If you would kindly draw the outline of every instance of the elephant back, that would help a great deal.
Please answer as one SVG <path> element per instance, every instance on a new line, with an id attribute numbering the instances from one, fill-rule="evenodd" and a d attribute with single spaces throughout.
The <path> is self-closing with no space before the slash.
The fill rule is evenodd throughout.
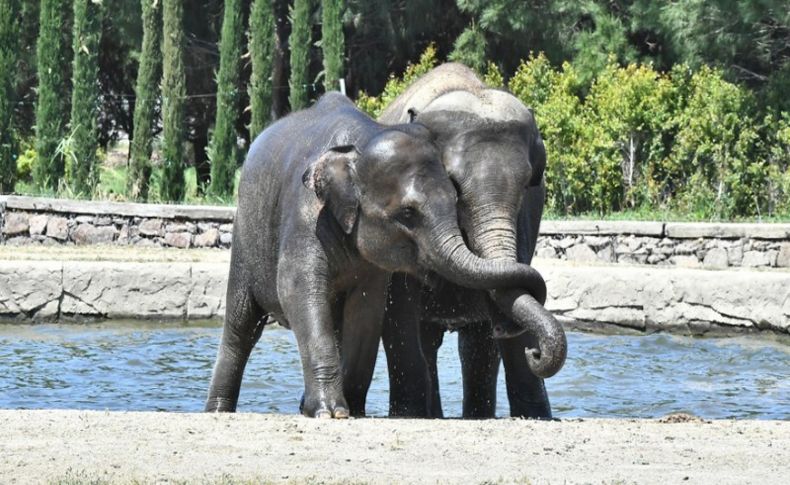
<path id="1" fill-rule="evenodd" d="M 420 112 L 436 99 L 445 94 L 454 91 L 467 91 L 473 94 L 485 89 L 486 86 L 473 70 L 459 63 L 446 63 L 433 69 L 421 77 L 410 86 L 389 105 L 379 117 L 378 121 L 385 124 L 392 124 L 407 123 L 412 120 L 409 111 L 413 109 Z"/>

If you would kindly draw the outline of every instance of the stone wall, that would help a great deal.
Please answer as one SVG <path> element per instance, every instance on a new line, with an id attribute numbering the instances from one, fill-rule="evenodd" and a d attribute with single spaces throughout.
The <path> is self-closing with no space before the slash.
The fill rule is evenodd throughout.
<path id="1" fill-rule="evenodd" d="M 643 266 L 584 266 L 548 260 L 537 260 L 535 266 L 545 277 L 548 289 L 547 308 L 563 321 L 587 328 L 599 328 L 613 325 L 641 330 L 661 330 L 694 334 L 751 330 L 768 330 L 785 334 L 790 333 L 790 271 L 763 271 L 739 270 L 713 271 Z M 227 263 L 40 262 L 35 261 L 3 261 L 0 267 L 0 318 L 46 321 L 93 318 L 209 319 L 223 317 L 225 310 L 225 291 L 228 269 Z"/>
<path id="2" fill-rule="evenodd" d="M 12 196 L 0 197 L 0 243 L 8 245 L 40 244 L 45 245 L 70 245 L 111 244 L 145 246 L 164 246 L 180 248 L 201 247 L 230 248 L 234 209 L 229 207 L 196 206 L 80 201 Z"/>
<path id="3" fill-rule="evenodd" d="M 632 221 L 543 221 L 535 255 L 540 258 L 568 260 L 587 263 L 596 262 L 686 267 L 684 268 L 724 269 L 730 267 L 759 268 L 790 268 L 790 224 L 689 223 L 636 222 Z"/>
<path id="4" fill-rule="evenodd" d="M 537 248 L 537 257 L 573 261 L 639 264 L 714 269 L 733 267 L 790 268 L 790 224 L 745 224 L 677 223 L 624 221 L 543 221 Z M 12 196 L 0 197 L 0 244 L 12 245 L 33 244 L 55 245 L 116 244 L 120 245 L 229 248 L 231 242 L 232 222 L 235 211 L 232 207 L 188 206 L 79 201 Z"/>

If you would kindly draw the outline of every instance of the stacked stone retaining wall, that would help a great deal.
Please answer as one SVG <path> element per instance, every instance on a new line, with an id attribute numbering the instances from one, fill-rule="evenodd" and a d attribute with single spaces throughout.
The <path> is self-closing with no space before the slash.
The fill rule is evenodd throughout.
<path id="1" fill-rule="evenodd" d="M 547 221 L 541 224 L 541 233 L 536 250 L 538 257 L 583 262 L 623 263 L 693 268 L 722 269 L 734 267 L 761 268 L 790 268 L 790 224 L 690 223 L 622 221 Z M 232 223 L 235 209 L 231 207 L 167 205 L 79 201 L 4 195 L 0 200 L 0 245 L 78 245 L 101 244 L 174 247 L 179 248 L 204 247 L 229 248 L 231 243 Z"/>

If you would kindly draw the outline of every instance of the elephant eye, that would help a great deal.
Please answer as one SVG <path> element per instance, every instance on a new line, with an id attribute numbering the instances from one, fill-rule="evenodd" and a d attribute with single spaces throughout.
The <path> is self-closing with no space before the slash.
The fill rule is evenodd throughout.
<path id="1" fill-rule="evenodd" d="M 400 209 L 395 216 L 395 220 L 408 228 L 412 228 L 416 223 L 419 217 L 418 211 L 415 207 L 407 206 Z"/>

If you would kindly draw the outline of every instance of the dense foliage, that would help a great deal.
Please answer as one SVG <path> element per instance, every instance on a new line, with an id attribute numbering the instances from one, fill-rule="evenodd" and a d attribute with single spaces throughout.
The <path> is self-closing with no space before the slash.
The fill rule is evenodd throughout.
<path id="1" fill-rule="evenodd" d="M 324 0 L 322 3 L 322 41 L 324 76 L 324 87 L 325 91 L 339 90 L 339 80 L 342 76 L 343 65 L 344 61 L 344 42 L 342 26 L 343 0 Z"/>
<path id="2" fill-rule="evenodd" d="M 225 4 L 220 47 L 220 66 L 218 76 L 216 122 L 210 147 L 211 179 L 210 192 L 216 195 L 223 196 L 232 195 L 234 175 L 239 159 L 236 128 L 236 123 L 240 113 L 240 74 L 244 28 L 244 20 L 240 0 L 227 0 Z"/>
<path id="3" fill-rule="evenodd" d="M 64 173 L 64 157 L 59 147 L 67 135 L 67 124 L 69 109 L 69 68 L 71 60 L 69 38 L 69 3 L 65 0 L 42 0 L 40 6 L 39 33 L 37 47 L 38 96 L 36 110 L 36 148 L 38 160 L 35 166 L 35 179 L 40 186 L 51 189 L 56 189 Z"/>
<path id="4" fill-rule="evenodd" d="M 163 0 L 163 69 L 162 92 L 163 132 L 163 148 L 162 152 L 163 162 L 162 179 L 160 183 L 160 195 L 164 200 L 175 201 L 182 200 L 184 193 L 184 151 L 183 146 L 185 137 L 184 114 L 185 94 L 186 96 L 184 59 L 183 0 Z"/>
<path id="5" fill-rule="evenodd" d="M 96 153 L 99 147 L 97 132 L 98 108 L 98 54 L 101 31 L 102 3 L 91 0 L 73 0 L 73 85 L 71 105 L 70 131 L 71 149 L 65 158 L 65 179 L 71 191 L 76 194 L 91 194 L 97 180 L 98 161 Z"/>
<path id="6" fill-rule="evenodd" d="M 546 174 L 549 210 L 556 214 L 571 215 L 592 212 L 603 214 L 623 210 L 649 211 L 662 210 L 683 213 L 692 218 L 709 219 L 735 218 L 746 215 L 789 217 L 790 213 L 790 113 L 771 110 L 767 113 L 759 110 L 753 94 L 743 87 L 725 80 L 722 71 L 705 66 L 694 70 L 681 63 L 668 73 L 661 73 L 648 65 L 632 64 L 622 67 L 613 59 L 586 85 L 575 67 L 568 62 L 559 68 L 553 67 L 544 54 L 530 57 L 519 65 L 506 87 L 533 110 L 547 146 L 548 165 Z M 417 64 L 407 68 L 403 78 L 391 78 L 380 97 L 360 96 L 358 105 L 375 117 L 420 74 L 436 64 L 435 51 L 429 48 Z M 484 76 L 489 85 L 505 87 L 494 69 Z"/>
<path id="7" fill-rule="evenodd" d="M 251 72 L 249 86 L 249 94 L 251 110 L 250 137 L 254 137 L 263 130 L 272 118 L 272 78 L 275 37 L 275 24 L 272 0 L 254 0 L 251 7 L 249 35 L 249 50 L 251 61 Z"/>
<path id="8" fill-rule="evenodd" d="M 123 188 L 109 191 L 113 196 L 152 200 L 181 198 L 183 191 L 220 184 L 227 194 L 239 157 L 223 155 L 250 142 L 272 119 L 310 103 L 328 89 L 336 89 L 341 75 L 350 93 L 382 94 L 359 96 L 359 103 L 375 115 L 412 79 L 442 60 L 461 61 L 485 75 L 487 83 L 511 88 L 533 106 L 550 145 L 550 208 L 560 214 L 630 210 L 686 210 L 691 217 L 788 217 L 788 114 L 790 105 L 790 13 L 785 0 L 691 0 L 680 2 L 585 0 L 323 0 L 89 0 L 112 14 L 100 17 L 101 33 L 98 49 L 97 128 L 99 155 L 115 140 L 131 134 L 129 167 L 120 166 Z M 66 158 L 76 154 L 75 121 L 69 118 L 72 84 L 78 89 L 78 72 L 72 80 L 73 0 L 0 0 L 4 15 L 15 8 L 14 37 L 8 37 L 0 14 L 0 62 L 16 67 L 0 73 L 0 87 L 9 93 L 0 103 L 0 114 L 13 110 L 12 129 L 2 129 L 0 173 L 8 151 L 16 160 L 17 190 L 59 193 Z M 182 13 L 163 40 L 181 52 L 160 71 L 161 60 L 156 54 L 162 20 L 176 3 Z M 233 55 L 221 31 L 233 22 Z M 407 68 L 430 45 L 430 56 Z M 229 200 L 229 195 L 208 194 L 211 200 Z M 390 77 L 407 69 L 404 80 Z"/>
<path id="9" fill-rule="evenodd" d="M 161 0 L 141 0 L 142 7 L 143 29 L 142 50 L 140 59 L 135 92 L 136 98 L 134 113 L 134 130 L 131 142 L 129 173 L 127 183 L 127 189 L 131 198 L 144 200 L 148 197 L 149 182 L 152 168 L 151 163 L 153 133 L 158 95 L 157 89 L 161 75 Z"/>
<path id="10" fill-rule="evenodd" d="M 18 0 L 0 0 L 0 193 L 7 192 L 13 189 L 16 177 L 16 165 L 14 155 L 17 149 L 17 142 L 14 135 L 13 118 L 16 96 L 14 78 L 18 31 L 16 24 L 20 6 Z"/>
<path id="11" fill-rule="evenodd" d="M 308 106 L 308 92 L 309 58 L 311 35 L 311 24 L 310 26 L 312 0 L 294 0 L 293 8 L 290 15 L 292 29 L 289 38 L 291 72 L 289 82 L 289 101 L 292 112 Z"/>

